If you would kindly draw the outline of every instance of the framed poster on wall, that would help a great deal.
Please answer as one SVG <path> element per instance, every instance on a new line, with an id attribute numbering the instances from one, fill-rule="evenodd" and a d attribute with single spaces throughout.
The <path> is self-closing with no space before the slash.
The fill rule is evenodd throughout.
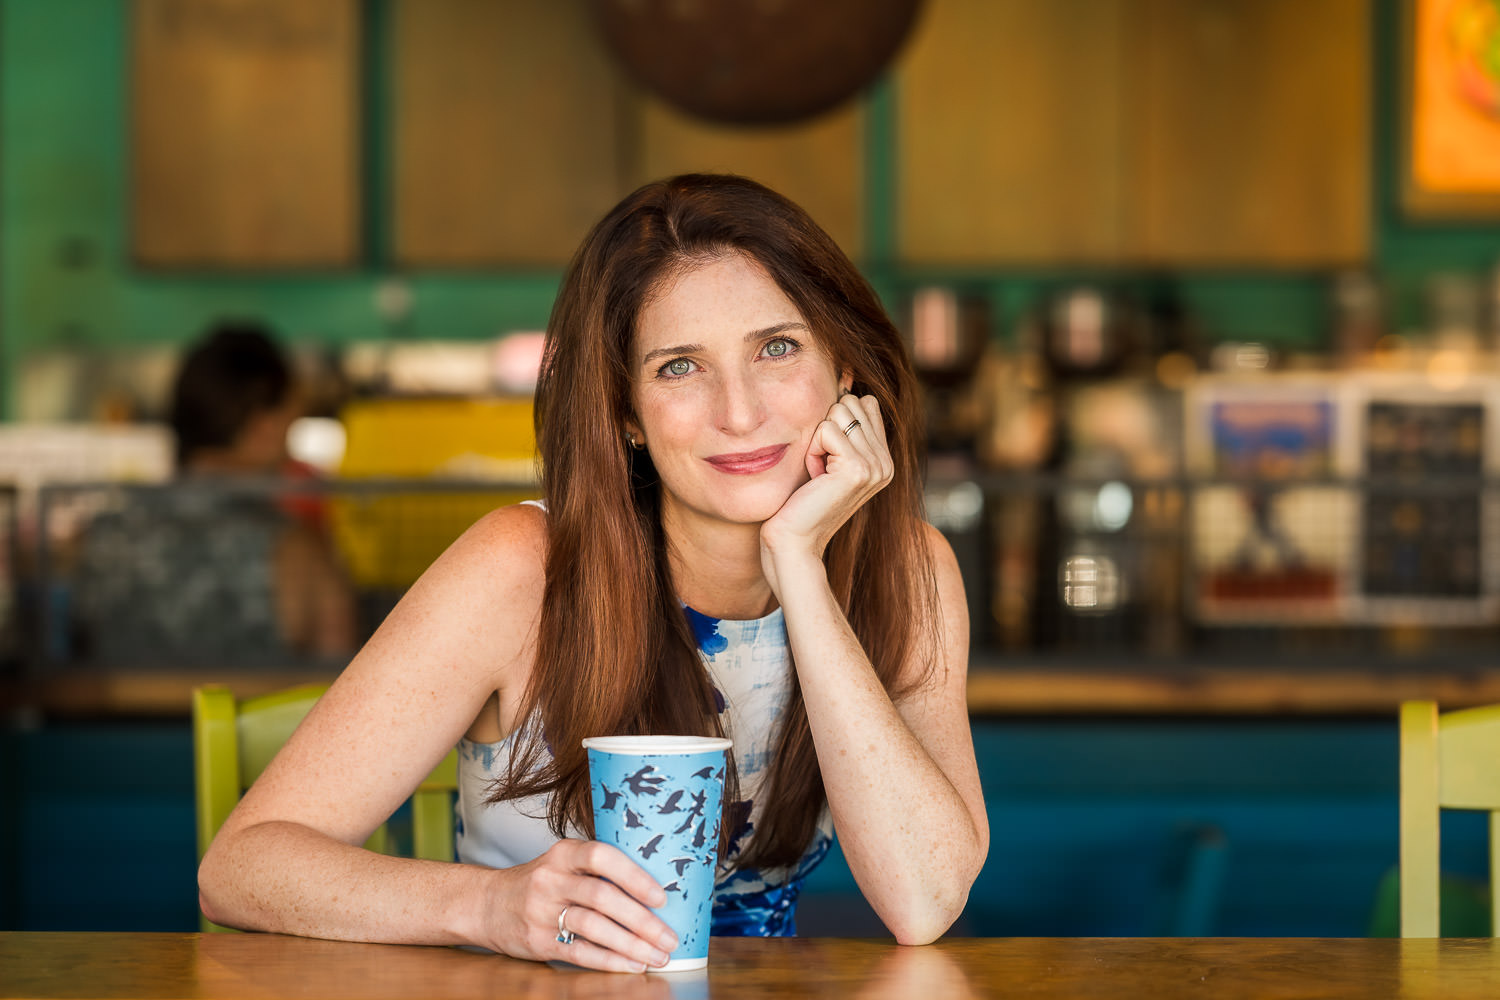
<path id="1" fill-rule="evenodd" d="M 1405 8 L 1404 38 L 1407 56 L 1402 100 L 1406 142 L 1402 151 L 1403 205 L 1409 215 L 1434 218 L 1500 218 L 1500 0 L 1412 0 Z"/>
<path id="2" fill-rule="evenodd" d="M 1353 566 L 1357 542 L 1355 493 L 1337 480 L 1348 472 L 1342 460 L 1343 412 L 1338 385 L 1333 378 L 1274 375 L 1246 379 L 1207 377 L 1193 383 L 1186 395 L 1185 445 L 1191 475 L 1202 482 L 1192 490 L 1190 533 L 1192 608 L 1197 619 L 1207 624 L 1330 624 L 1344 620 L 1354 588 Z"/>

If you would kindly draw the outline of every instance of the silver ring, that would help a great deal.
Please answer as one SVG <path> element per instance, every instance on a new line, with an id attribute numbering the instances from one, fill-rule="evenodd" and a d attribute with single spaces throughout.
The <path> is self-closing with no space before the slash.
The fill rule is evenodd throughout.
<path id="1" fill-rule="evenodd" d="M 564 922 L 566 914 L 571 907 L 571 904 L 565 905 L 559 915 L 558 922 L 558 933 L 556 938 L 557 942 L 564 945 L 568 945 L 572 944 L 576 937 L 575 933 L 566 929 Z"/>
<path id="2" fill-rule="evenodd" d="M 843 430 L 843 432 L 847 437 L 851 432 L 852 430 L 861 426 L 860 420 L 856 418 L 851 421 Z"/>

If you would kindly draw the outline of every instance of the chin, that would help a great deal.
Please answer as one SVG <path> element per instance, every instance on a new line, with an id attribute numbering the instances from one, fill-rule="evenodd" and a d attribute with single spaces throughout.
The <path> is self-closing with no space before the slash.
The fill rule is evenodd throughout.
<path id="1" fill-rule="evenodd" d="M 756 502 L 747 499 L 739 502 L 722 500 L 710 508 L 715 516 L 727 522 L 738 524 L 760 524 L 768 520 L 778 512 L 784 502 L 784 498 L 779 502 L 762 501 Z"/>
<path id="2" fill-rule="evenodd" d="M 710 494 L 706 510 L 724 521 L 739 524 L 760 524 L 770 519 L 781 509 L 794 490 L 783 485 L 765 484 L 752 489 L 734 490 L 723 490 L 716 494 Z"/>

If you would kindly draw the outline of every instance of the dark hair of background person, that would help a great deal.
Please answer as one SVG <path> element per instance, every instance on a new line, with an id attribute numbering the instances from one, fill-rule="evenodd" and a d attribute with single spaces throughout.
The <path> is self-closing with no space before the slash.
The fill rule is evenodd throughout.
<path id="1" fill-rule="evenodd" d="M 176 435 L 178 469 L 185 468 L 198 450 L 231 447 L 254 415 L 284 404 L 293 382 L 292 368 L 271 332 L 260 324 L 243 321 L 225 321 L 215 324 L 187 353 L 175 379 L 168 419 Z"/>
<path id="2" fill-rule="evenodd" d="M 620 203 L 588 234 L 568 267 L 548 327 L 535 411 L 543 490 L 548 505 L 546 575 L 535 665 L 519 718 L 540 720 L 527 728 L 507 773 L 494 784 L 490 801 L 550 793 L 549 820 L 555 832 L 594 829 L 584 737 L 619 734 L 723 735 L 713 693 L 671 581 L 657 477 L 648 453 L 628 447 L 623 424 L 631 414 L 631 354 L 637 319 L 649 297 L 686 270 L 737 252 L 758 262 L 800 311 L 838 371 L 853 374 L 853 392 L 878 399 L 896 472 L 891 483 L 856 512 L 830 543 L 825 557 L 831 585 L 888 692 L 908 658 L 937 663 L 936 590 L 922 518 L 923 420 L 919 389 L 905 346 L 873 290 L 833 240 L 793 202 L 747 178 L 723 175 L 685 175 L 643 186 Z M 738 862 L 746 867 L 795 864 L 811 840 L 826 798 L 799 685 L 795 685 L 762 793 L 769 805 Z M 739 798 L 731 757 L 725 803 Z M 721 822 L 721 845 L 734 832 Z"/>

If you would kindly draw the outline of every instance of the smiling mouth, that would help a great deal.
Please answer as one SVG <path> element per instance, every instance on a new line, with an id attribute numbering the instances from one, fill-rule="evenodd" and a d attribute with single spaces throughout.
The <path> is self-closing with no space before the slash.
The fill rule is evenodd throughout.
<path id="1" fill-rule="evenodd" d="M 788 444 L 781 444 L 750 452 L 716 455 L 705 459 L 719 471 L 734 474 L 751 474 L 761 472 L 771 468 L 778 464 L 787 450 Z"/>

